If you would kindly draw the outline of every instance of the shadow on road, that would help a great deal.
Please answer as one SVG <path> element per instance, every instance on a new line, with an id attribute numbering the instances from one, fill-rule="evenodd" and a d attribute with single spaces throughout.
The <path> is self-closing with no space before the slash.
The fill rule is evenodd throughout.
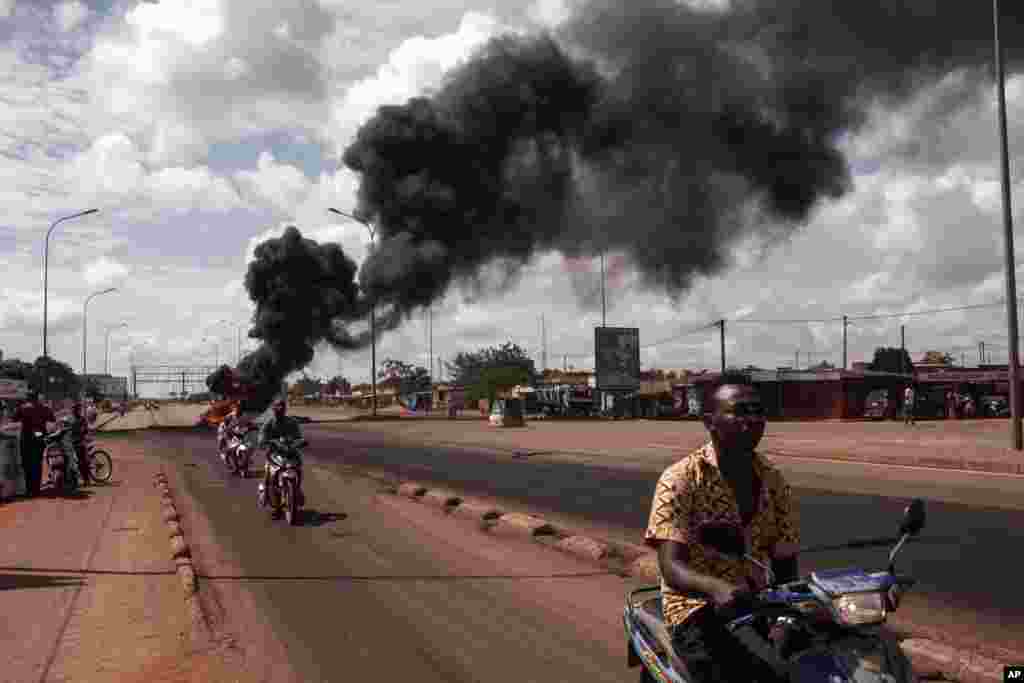
<path id="1" fill-rule="evenodd" d="M 342 521 L 348 518 L 347 513 L 339 513 L 323 512 L 315 510 L 303 510 L 300 520 L 301 524 L 305 526 L 312 526 L 317 527 L 326 525 L 336 521 Z"/>
<path id="2" fill-rule="evenodd" d="M 52 488 L 43 487 L 41 490 L 41 495 L 50 498 L 61 498 L 73 500 L 87 500 L 95 495 L 91 490 L 79 488 L 70 492 L 59 492 Z"/>
<path id="3" fill-rule="evenodd" d="M 78 586 L 84 583 L 80 578 L 63 576 L 31 574 L 5 573 L 0 573 L 0 591 L 39 588 L 58 588 Z"/>

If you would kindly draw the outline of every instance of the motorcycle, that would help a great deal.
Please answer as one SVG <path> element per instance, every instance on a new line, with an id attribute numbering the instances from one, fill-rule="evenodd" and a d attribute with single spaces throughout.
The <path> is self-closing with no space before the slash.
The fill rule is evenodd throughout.
<path id="1" fill-rule="evenodd" d="M 265 490 L 261 483 L 259 491 L 259 502 L 262 507 L 270 507 L 273 512 L 283 511 L 289 525 L 295 525 L 298 520 L 298 509 L 304 506 L 305 501 L 302 489 L 302 469 L 301 450 L 309 445 L 305 439 L 293 439 L 281 438 L 270 441 L 270 448 L 267 454 L 268 467 L 270 467 L 270 491 Z"/>
<path id="2" fill-rule="evenodd" d="M 228 443 L 224 453 L 224 460 L 230 472 L 246 479 L 249 475 L 252 445 L 249 441 L 249 435 L 256 430 L 255 426 L 235 431 L 229 436 Z"/>
<path id="3" fill-rule="evenodd" d="M 924 501 L 916 498 L 906 509 L 897 540 L 892 538 L 855 541 L 826 549 L 872 547 L 895 544 L 890 553 L 887 571 L 868 573 L 858 567 L 814 572 L 804 579 L 778 585 L 769 567 L 749 555 L 741 529 L 732 525 L 710 524 L 698 528 L 698 541 L 726 554 L 745 559 L 765 571 L 767 588 L 756 594 L 745 612 L 727 622 L 726 629 L 765 669 L 761 680 L 780 680 L 804 683 L 911 683 L 917 680 L 910 663 L 893 637 L 881 630 L 889 612 L 897 610 L 903 593 L 916 583 L 912 577 L 895 572 L 895 557 L 907 540 L 920 533 L 925 523 Z M 628 643 L 627 662 L 630 667 L 641 667 L 641 682 L 697 683 L 673 651 L 670 633 L 664 624 L 659 586 L 636 589 L 627 594 L 624 621 Z M 754 672 L 743 683 L 759 680 Z"/>
<path id="4" fill-rule="evenodd" d="M 88 430 L 85 435 L 86 465 L 89 469 L 91 481 L 105 483 L 109 482 L 112 476 L 112 458 L 109 452 L 104 449 L 97 447 L 93 438 L 93 430 Z"/>
<path id="5" fill-rule="evenodd" d="M 71 428 L 66 424 L 51 433 L 35 432 L 35 437 L 44 439 L 45 455 L 45 460 L 47 464 L 47 479 L 54 491 L 69 493 L 74 491 L 78 486 L 80 477 L 77 464 L 77 459 L 72 452 L 73 448 L 67 440 Z"/>

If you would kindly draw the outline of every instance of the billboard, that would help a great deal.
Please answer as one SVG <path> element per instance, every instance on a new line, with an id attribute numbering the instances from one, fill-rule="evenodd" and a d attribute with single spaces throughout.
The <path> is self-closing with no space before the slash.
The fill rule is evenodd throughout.
<path id="1" fill-rule="evenodd" d="M 6 379 L 0 379 L 0 400 L 22 399 L 27 398 L 28 382 L 24 380 Z"/>
<path id="2" fill-rule="evenodd" d="M 595 363 L 596 389 L 604 391 L 638 391 L 640 387 L 639 328 L 595 327 Z"/>

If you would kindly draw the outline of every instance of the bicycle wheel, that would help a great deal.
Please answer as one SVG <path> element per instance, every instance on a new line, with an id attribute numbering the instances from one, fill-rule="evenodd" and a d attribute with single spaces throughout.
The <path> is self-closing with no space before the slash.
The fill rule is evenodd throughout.
<path id="1" fill-rule="evenodd" d="M 105 483 L 109 482 L 112 476 L 112 459 L 110 455 L 107 451 L 101 449 L 97 449 L 90 454 L 91 464 L 91 476 L 94 481 Z"/>

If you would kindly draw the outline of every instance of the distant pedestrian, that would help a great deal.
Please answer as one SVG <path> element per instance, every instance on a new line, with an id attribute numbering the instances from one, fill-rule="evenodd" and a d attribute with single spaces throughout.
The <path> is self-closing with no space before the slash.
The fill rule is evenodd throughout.
<path id="1" fill-rule="evenodd" d="M 20 405 L 11 416 L 11 421 L 21 423 L 21 457 L 26 483 L 26 492 L 29 497 L 39 495 L 42 481 L 42 463 L 45 444 L 44 439 L 35 436 L 36 432 L 46 433 L 47 424 L 56 422 L 56 416 L 51 408 L 39 402 L 37 392 L 31 391 L 28 396 L 28 400 Z"/>
<path id="2" fill-rule="evenodd" d="M 903 404 L 904 422 L 905 425 L 911 425 L 915 424 L 914 412 L 915 394 L 913 387 L 908 385 L 904 392 L 904 400 Z"/>

